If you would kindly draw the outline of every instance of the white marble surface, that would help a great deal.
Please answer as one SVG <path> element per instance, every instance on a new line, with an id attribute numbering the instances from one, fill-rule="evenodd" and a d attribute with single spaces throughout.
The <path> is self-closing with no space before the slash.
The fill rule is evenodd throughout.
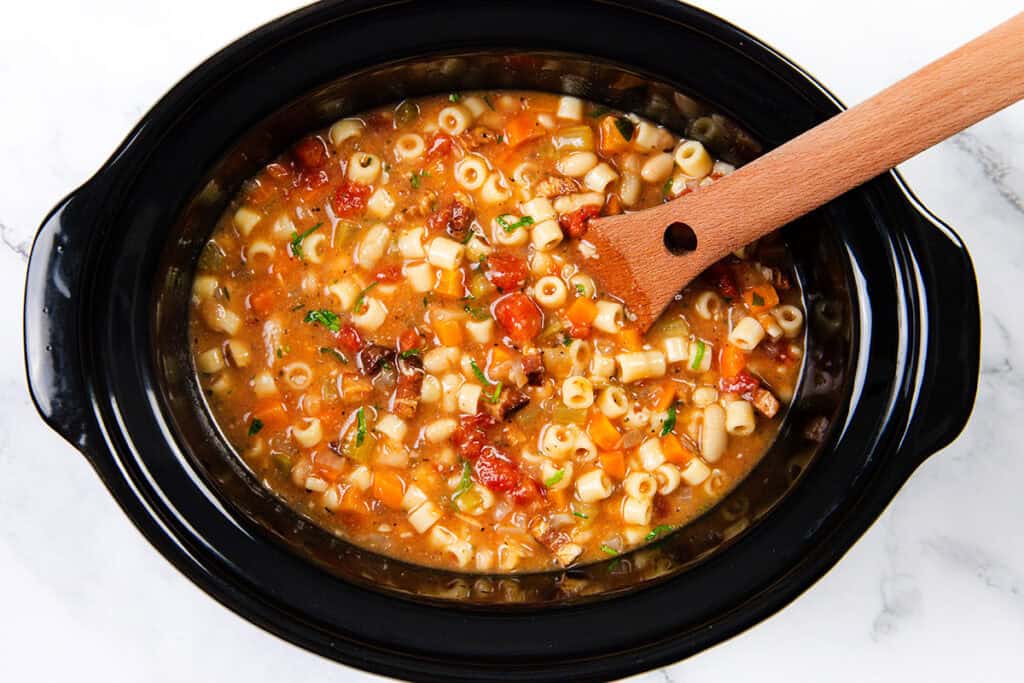
<path id="1" fill-rule="evenodd" d="M 0 608 L 0 680 L 184 681 L 370 680 L 368 676 L 306 653 L 259 630 L 210 600 L 155 553 L 128 522 L 83 459 L 38 420 L 27 395 L 21 359 L 21 300 L 28 245 L 44 213 L 61 197 L 93 172 L 152 102 L 205 56 L 246 31 L 296 6 L 288 0 L 138 2 L 130 0 L 5 3 L 0 11 L 0 263 Z M 748 632 L 681 664 L 639 678 L 652 681 L 758 680 L 762 681 L 969 680 L 1021 680 L 1024 667 L 1024 461 L 1019 454 L 1024 432 L 1024 111 L 1019 104 L 904 165 L 904 174 L 923 201 L 960 231 L 971 249 L 979 274 L 984 314 L 982 377 L 975 413 L 963 437 L 922 466 L 879 521 L 832 572 L 782 613 Z M 851 104 L 1019 10 L 1011 0 L 976 0 L 969 5 L 895 0 L 836 3 L 815 1 L 710 0 L 699 3 L 779 47 Z"/>

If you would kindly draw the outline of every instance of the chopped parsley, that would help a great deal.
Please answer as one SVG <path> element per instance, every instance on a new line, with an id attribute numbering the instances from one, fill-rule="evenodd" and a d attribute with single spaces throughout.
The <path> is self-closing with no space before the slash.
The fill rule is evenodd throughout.
<path id="1" fill-rule="evenodd" d="M 663 197 L 669 197 L 672 191 L 673 177 L 669 177 L 665 182 L 662 187 L 662 193 Z"/>
<path id="2" fill-rule="evenodd" d="M 251 421 L 248 431 L 248 436 L 252 437 L 259 433 L 263 429 L 264 424 L 261 419 L 255 418 Z"/>
<path id="3" fill-rule="evenodd" d="M 617 117 L 615 120 L 615 126 L 625 140 L 631 140 L 635 129 L 635 124 L 627 118 L 623 117 Z"/>
<path id="4" fill-rule="evenodd" d="M 606 544 L 602 544 L 600 547 L 600 550 L 605 553 L 612 556 L 618 556 L 620 552 L 612 548 Z"/>
<path id="5" fill-rule="evenodd" d="M 589 519 L 588 515 L 585 514 L 581 512 L 575 510 L 571 513 L 575 516 L 582 519 Z"/>
<path id="6" fill-rule="evenodd" d="M 461 96 L 457 93 L 451 93 L 448 97 L 449 101 L 453 102 L 458 102 L 461 98 Z"/>
<path id="7" fill-rule="evenodd" d="M 502 214 L 497 217 L 496 220 L 501 228 L 507 233 L 511 233 L 521 227 L 526 227 L 534 224 L 534 219 L 530 216 L 523 216 L 517 221 L 513 222 L 509 222 L 508 218 L 513 218 L 512 214 Z"/>
<path id="8" fill-rule="evenodd" d="M 349 360 L 346 356 L 336 349 L 328 347 L 320 347 L 319 350 L 320 354 L 330 355 L 340 362 L 344 364 L 348 364 Z"/>
<path id="9" fill-rule="evenodd" d="M 486 396 L 491 403 L 496 404 L 499 402 L 503 385 L 500 381 L 495 385 L 495 388 L 492 394 Z"/>
<path id="10" fill-rule="evenodd" d="M 418 348 L 413 348 L 401 352 L 398 354 L 400 359 L 407 359 L 414 356 L 419 356 L 422 351 Z"/>
<path id="11" fill-rule="evenodd" d="M 307 312 L 303 322 L 310 323 L 318 323 L 333 332 L 340 332 L 340 319 L 337 314 L 327 309 L 315 309 Z"/>
<path id="12" fill-rule="evenodd" d="M 468 244 L 476 234 L 477 234 L 475 230 L 469 230 L 466 235 L 462 240 L 462 244 Z"/>
<path id="13" fill-rule="evenodd" d="M 485 307 L 474 307 L 467 303 L 464 306 L 464 310 L 477 321 L 482 321 L 490 318 L 490 314 Z"/>
<path id="14" fill-rule="evenodd" d="M 695 370 L 699 369 L 703 361 L 706 349 L 705 343 L 701 340 L 697 340 L 697 349 L 690 367 Z"/>
<path id="15" fill-rule="evenodd" d="M 471 360 L 470 364 L 474 374 L 481 382 L 488 386 L 491 386 L 491 383 L 485 374 L 478 365 L 475 360 Z"/>
<path id="16" fill-rule="evenodd" d="M 765 302 L 764 298 L 755 291 L 752 294 L 752 304 L 755 306 L 764 306 Z"/>
<path id="17" fill-rule="evenodd" d="M 361 291 L 353 305 L 352 312 L 357 314 L 361 312 L 367 293 L 380 283 L 375 281 Z"/>
<path id="18" fill-rule="evenodd" d="M 357 413 L 357 430 L 355 440 L 356 447 L 361 447 L 366 438 L 367 434 L 367 427 L 364 407 L 360 407 Z"/>
<path id="19" fill-rule="evenodd" d="M 291 253 L 298 258 L 303 259 L 302 243 L 304 239 L 317 230 L 324 224 L 320 222 L 302 233 L 293 232 L 290 247 Z"/>
<path id="20" fill-rule="evenodd" d="M 411 186 L 415 189 L 419 188 L 421 184 L 421 179 L 425 177 L 429 177 L 429 173 L 424 170 L 419 170 L 421 171 L 416 171 L 411 174 L 410 179 Z"/>
<path id="21" fill-rule="evenodd" d="M 468 460 L 463 460 L 461 478 L 451 497 L 453 502 L 472 487 L 471 472 L 471 467 Z"/>
<path id="22" fill-rule="evenodd" d="M 669 407 L 667 416 L 662 426 L 660 434 L 663 437 L 672 432 L 676 424 L 677 416 L 676 404 L 673 402 Z"/>
<path id="23" fill-rule="evenodd" d="M 550 477 L 544 480 L 545 487 L 551 488 L 559 483 L 564 477 L 565 473 L 565 469 L 560 469 L 554 474 Z"/>
<path id="24" fill-rule="evenodd" d="M 567 347 L 571 345 L 573 341 L 574 341 L 572 337 L 566 334 L 563 337 L 562 344 Z"/>
<path id="25" fill-rule="evenodd" d="M 284 356 L 284 352 L 282 348 L 278 347 L 276 350 L 276 354 L 278 358 L 283 358 Z"/>
<path id="26" fill-rule="evenodd" d="M 586 292 L 586 289 L 584 285 L 580 284 L 576 284 L 575 286 L 575 290 L 578 296 L 584 296 Z"/>
<path id="27" fill-rule="evenodd" d="M 670 525 L 658 525 L 648 533 L 645 537 L 645 541 L 649 542 L 652 541 L 661 535 L 669 532 L 673 530 L 673 527 Z"/>

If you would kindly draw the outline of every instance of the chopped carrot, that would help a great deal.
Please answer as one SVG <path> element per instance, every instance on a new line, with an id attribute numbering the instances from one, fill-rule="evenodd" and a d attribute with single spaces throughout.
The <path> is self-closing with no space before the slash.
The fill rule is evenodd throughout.
<path id="1" fill-rule="evenodd" d="M 374 472 L 372 488 L 374 497 L 379 500 L 386 506 L 392 509 L 401 509 L 401 505 L 405 492 L 405 486 L 404 482 L 398 474 L 392 470 L 379 469 Z"/>
<path id="2" fill-rule="evenodd" d="M 462 328 L 458 321 L 454 319 L 443 319 L 432 322 L 435 333 L 441 345 L 457 347 L 461 345 L 463 338 Z"/>
<path id="3" fill-rule="evenodd" d="M 665 380 L 662 385 L 657 396 L 657 399 L 654 405 L 655 410 L 661 412 L 668 410 L 669 406 L 676 400 L 677 394 L 677 388 L 676 383 L 671 380 Z"/>
<path id="4" fill-rule="evenodd" d="M 600 451 L 599 456 L 602 469 L 610 476 L 622 480 L 625 476 L 625 460 L 623 452 L 619 449 L 614 451 Z"/>
<path id="5" fill-rule="evenodd" d="M 609 450 L 615 449 L 618 444 L 621 437 L 620 433 L 605 414 L 597 410 L 592 410 L 590 416 L 588 427 L 588 432 L 591 438 L 598 447 L 602 449 Z"/>
<path id="6" fill-rule="evenodd" d="M 734 345 L 727 343 L 723 347 L 720 353 L 719 363 L 721 376 L 728 378 L 735 377 L 746 367 L 746 357 L 743 351 Z"/>
<path id="7" fill-rule="evenodd" d="M 273 312 L 276 294 L 272 289 L 265 289 L 256 292 L 250 295 L 248 303 L 250 308 L 259 316 L 264 317 Z"/>
<path id="8" fill-rule="evenodd" d="M 638 351 L 642 349 L 643 343 L 642 337 L 637 329 L 633 328 L 623 328 L 618 335 L 618 342 L 630 351 Z"/>
<path id="9" fill-rule="evenodd" d="M 512 359 L 512 354 L 503 346 L 494 346 L 491 351 L 491 360 L 490 362 L 491 366 L 495 366 L 501 363 L 508 361 Z"/>
<path id="10" fill-rule="evenodd" d="M 441 295 L 456 298 L 464 296 L 465 290 L 463 282 L 464 274 L 461 268 L 446 270 L 442 270 L 439 277 L 437 285 L 434 291 Z"/>
<path id="11" fill-rule="evenodd" d="M 661 438 L 660 442 L 663 454 L 667 462 L 680 465 L 684 465 L 696 456 L 683 445 L 682 441 L 674 434 L 671 433 Z"/>
<path id="12" fill-rule="evenodd" d="M 280 427 L 285 425 L 288 421 L 288 415 L 284 406 L 279 400 L 273 399 L 266 399 L 259 402 L 253 412 L 252 417 L 261 421 L 265 426 L 274 427 Z"/>
<path id="13" fill-rule="evenodd" d="M 750 308 L 753 313 L 761 313 L 775 307 L 779 302 L 779 297 L 774 287 L 770 284 L 756 285 L 744 291 L 743 296 L 744 301 Z"/>
<path id="14" fill-rule="evenodd" d="M 576 298 L 565 312 L 566 319 L 575 326 L 580 326 L 589 325 L 596 317 L 598 312 L 596 304 L 589 298 L 580 296 Z"/>
<path id="15" fill-rule="evenodd" d="M 524 112 L 507 122 L 503 134 L 503 140 L 510 148 L 514 148 L 528 140 L 542 136 L 546 133 L 546 129 L 539 122 L 537 116 L 534 112 Z"/>
<path id="16" fill-rule="evenodd" d="M 620 153 L 628 150 L 631 142 L 624 137 L 617 124 L 617 117 L 609 115 L 602 118 L 599 126 L 600 134 L 600 138 L 599 149 L 602 154 L 607 155 Z"/>
<path id="17" fill-rule="evenodd" d="M 349 486 L 343 494 L 339 510 L 348 512 L 364 513 L 370 511 L 361 492 L 354 486 Z"/>
<path id="18" fill-rule="evenodd" d="M 555 490 L 547 490 L 547 496 L 548 502 L 552 504 L 555 509 L 560 509 L 565 508 L 568 502 L 568 498 L 567 491 L 570 490 L 568 486 L 564 488 Z"/>

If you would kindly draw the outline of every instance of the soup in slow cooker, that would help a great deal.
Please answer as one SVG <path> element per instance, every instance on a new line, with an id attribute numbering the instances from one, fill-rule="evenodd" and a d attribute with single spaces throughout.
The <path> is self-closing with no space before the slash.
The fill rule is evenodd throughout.
<path id="1" fill-rule="evenodd" d="M 802 302 L 780 244 L 771 237 L 716 264 L 685 290 L 645 336 L 632 324 L 629 303 L 600 290 L 587 272 L 588 261 L 599 256 L 586 238 L 590 218 L 648 207 L 694 191 L 733 171 L 701 145 L 641 118 L 570 97 L 534 92 L 488 91 L 411 100 L 342 120 L 303 139 L 244 185 L 203 248 L 194 282 L 190 328 L 196 370 L 217 424 L 262 484 L 320 526 L 361 546 L 410 562 L 455 570 L 495 573 L 538 571 L 607 559 L 665 536 L 708 510 L 750 472 L 772 441 L 799 374 L 803 350 Z"/>

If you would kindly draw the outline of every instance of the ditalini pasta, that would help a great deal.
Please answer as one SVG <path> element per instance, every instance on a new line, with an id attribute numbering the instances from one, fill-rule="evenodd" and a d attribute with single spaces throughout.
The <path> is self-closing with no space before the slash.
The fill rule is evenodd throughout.
<path id="1" fill-rule="evenodd" d="M 772 236 L 715 265 L 688 287 L 645 337 L 635 328 L 629 302 L 604 291 L 586 271 L 589 259 L 603 257 L 585 238 L 590 218 L 643 208 L 697 190 L 732 170 L 698 140 L 682 138 L 654 123 L 564 95 L 491 91 L 429 97 L 352 116 L 305 137 L 243 185 L 205 245 L 192 286 L 191 338 L 196 374 L 215 420 L 259 480 L 300 514 L 355 544 L 408 561 L 460 571 L 526 572 L 598 561 L 661 537 L 710 509 L 752 470 L 778 431 L 782 397 L 792 397 L 803 357 L 804 311 L 781 244 Z"/>

